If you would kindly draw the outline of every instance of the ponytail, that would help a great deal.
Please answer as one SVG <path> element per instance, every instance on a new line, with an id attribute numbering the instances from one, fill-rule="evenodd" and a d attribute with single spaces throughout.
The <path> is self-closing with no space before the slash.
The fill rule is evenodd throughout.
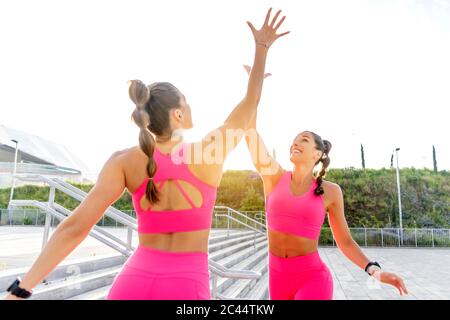
<path id="1" fill-rule="evenodd" d="M 150 204 L 153 204 L 159 201 L 159 193 L 153 180 L 157 169 L 157 165 L 153 156 L 156 142 L 152 134 L 149 129 L 150 123 L 150 117 L 148 113 L 145 109 L 151 97 L 149 88 L 140 80 L 129 81 L 129 95 L 131 100 L 135 103 L 136 107 L 132 114 L 132 120 L 140 127 L 139 140 L 139 145 L 141 149 L 148 157 L 148 162 L 146 168 L 147 174 L 150 179 L 146 188 L 146 197 Z"/>
<path id="2" fill-rule="evenodd" d="M 317 195 L 325 194 L 322 186 L 323 179 L 326 175 L 326 170 L 328 167 L 330 163 L 330 157 L 329 159 L 328 154 L 330 151 L 332 146 L 330 142 L 327 140 L 323 140 L 324 149 L 323 152 L 321 159 L 316 163 L 321 162 L 322 162 L 322 167 L 317 178 L 317 182 L 318 184 L 314 192 Z"/>

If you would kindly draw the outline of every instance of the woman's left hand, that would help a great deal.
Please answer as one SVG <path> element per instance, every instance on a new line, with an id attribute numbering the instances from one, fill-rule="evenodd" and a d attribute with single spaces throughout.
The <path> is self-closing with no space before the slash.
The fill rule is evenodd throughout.
<path id="1" fill-rule="evenodd" d="M 408 292 L 405 286 L 403 279 L 399 276 L 393 273 L 382 271 L 375 271 L 373 275 L 376 278 L 381 282 L 392 285 L 392 286 L 396 287 L 399 291 L 400 295 L 404 295 L 408 294 Z"/>

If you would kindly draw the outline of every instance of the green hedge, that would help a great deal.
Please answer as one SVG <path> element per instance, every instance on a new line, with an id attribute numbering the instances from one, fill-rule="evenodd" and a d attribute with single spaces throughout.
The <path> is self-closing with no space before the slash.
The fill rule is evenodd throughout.
<path id="1" fill-rule="evenodd" d="M 343 169 L 330 169 L 325 179 L 338 184 L 343 191 L 345 212 L 346 218 L 350 227 L 398 227 L 398 201 L 397 196 L 396 173 L 394 169 L 365 169 L 345 168 Z M 405 168 L 400 170 L 400 179 L 402 194 L 403 228 L 450 228 L 450 176 L 449 171 L 442 171 L 434 172 L 428 169 Z M 228 206 L 238 210 L 255 211 L 264 211 L 264 193 L 261 179 L 255 171 L 225 171 L 218 191 L 216 204 Z M 14 199 L 35 199 L 41 201 L 48 201 L 49 187 L 40 187 L 27 185 L 15 188 Z M 58 191 L 55 196 L 56 202 L 71 210 L 75 209 L 79 202 Z M 131 198 L 128 192 L 124 193 L 113 206 L 120 210 L 133 210 Z M 0 208 L 6 208 L 9 198 L 10 188 L 0 189 Z M 93 185 L 85 185 L 73 184 L 88 193 Z M 329 226 L 326 218 L 324 226 Z"/>

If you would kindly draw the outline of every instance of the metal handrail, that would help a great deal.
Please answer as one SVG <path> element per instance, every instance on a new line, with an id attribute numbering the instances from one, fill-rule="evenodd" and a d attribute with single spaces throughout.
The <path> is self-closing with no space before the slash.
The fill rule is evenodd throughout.
<path id="1" fill-rule="evenodd" d="M 259 219 L 260 223 L 261 223 L 265 224 L 261 221 L 264 220 L 265 222 L 265 213 L 261 212 L 259 212 L 255 214 L 255 219 Z"/>
<path id="2" fill-rule="evenodd" d="M 108 237 L 125 247 L 128 248 L 128 243 L 125 242 L 119 238 L 96 225 L 93 225 L 93 230 Z M 67 216 L 71 215 L 72 212 L 66 208 L 54 202 L 54 206 L 57 211 L 60 211 Z M 130 246 L 132 247 L 128 249 L 134 250 L 135 248 L 134 246 Z"/>
<path id="3" fill-rule="evenodd" d="M 87 195 L 85 192 L 71 185 L 70 189 L 66 186 L 71 184 L 62 185 L 58 182 L 53 179 L 40 175 L 15 175 L 16 178 L 27 181 L 42 181 L 59 190 L 64 193 L 81 202 L 82 202 Z M 119 210 L 114 208 L 110 206 L 105 210 L 105 215 L 134 230 L 137 231 L 136 219 L 133 218 L 125 214 Z M 77 192 L 73 189 L 78 189 Z"/>
<path id="4" fill-rule="evenodd" d="M 250 218 L 247 216 L 236 210 L 226 206 L 216 206 L 213 208 L 218 209 L 222 209 L 227 210 L 227 215 L 230 215 L 230 213 L 237 215 L 246 219 L 246 221 L 251 221 L 255 223 L 255 225 L 257 225 L 261 227 L 261 229 L 265 231 L 266 229 L 266 225 L 261 223 L 258 221 L 252 218 Z M 236 221 L 243 225 L 247 227 L 251 227 L 246 223 L 241 221 Z"/>
<path id="5" fill-rule="evenodd" d="M 34 200 L 11 200 L 12 206 L 29 206 L 36 207 L 47 213 L 45 226 L 43 247 L 47 241 L 50 227 L 50 217 L 53 216 L 62 221 L 72 214 L 70 210 L 54 202 L 55 192 L 57 189 L 77 200 L 81 202 L 86 198 L 87 193 L 58 178 L 51 178 L 41 175 L 19 175 L 13 177 L 23 180 L 34 181 L 42 181 L 50 185 L 51 188 L 48 202 L 41 202 Z M 134 248 L 131 246 L 132 234 L 132 230 L 137 230 L 136 219 L 127 215 L 119 210 L 110 206 L 105 212 L 106 215 L 128 227 L 129 232 L 128 237 L 128 244 L 113 235 L 97 226 L 94 226 L 90 231 L 89 235 L 116 250 L 126 256 L 130 256 Z M 217 277 L 241 279 L 256 279 L 261 277 L 261 273 L 251 270 L 235 270 L 229 269 L 209 259 L 208 263 L 212 276 L 213 284 L 212 297 L 222 299 L 232 299 L 217 292 Z M 218 206 L 219 209 L 223 208 L 227 208 L 227 218 L 242 224 L 255 231 L 255 242 L 256 240 L 256 233 L 266 234 L 259 230 L 235 218 L 230 216 L 230 212 L 247 218 L 263 228 L 266 226 L 253 219 L 247 217 L 241 213 L 231 208 L 222 206 Z M 127 247 L 122 249 L 117 244 Z"/>
<path id="6" fill-rule="evenodd" d="M 240 279 L 257 279 L 261 277 L 261 273 L 257 271 L 249 270 L 233 270 L 225 267 L 211 260 L 209 262 L 209 269 L 212 274 L 212 286 L 211 293 L 212 299 L 233 300 L 248 300 L 243 298 L 234 298 L 228 297 L 223 295 L 217 291 L 217 283 L 218 277 Z"/>
<path id="7" fill-rule="evenodd" d="M 68 189 L 72 191 L 77 193 L 84 198 L 85 197 L 87 196 L 87 193 L 80 189 L 66 182 L 59 178 L 50 178 L 54 181 L 58 183 Z M 110 210 L 115 214 L 123 218 L 136 225 L 136 219 L 111 206 L 107 209 Z"/>
<path id="8" fill-rule="evenodd" d="M 233 221 L 234 221 L 246 227 L 247 228 L 252 230 L 263 235 L 266 235 L 266 233 L 247 224 L 243 222 L 242 221 L 230 216 L 227 214 L 217 214 L 216 212 L 215 216 L 218 217 L 225 217 L 230 220 Z"/>
<path id="9" fill-rule="evenodd" d="M 12 200 L 13 205 L 20 206 L 33 206 L 38 208 L 53 216 L 61 221 L 68 217 L 64 214 L 59 212 L 55 209 L 50 207 L 48 204 L 34 200 Z M 100 231 L 101 229 L 94 225 L 94 229 L 90 231 L 90 235 L 94 238 L 116 250 L 122 254 L 126 256 L 130 256 L 131 252 L 125 248 L 125 250 L 121 248 L 114 243 L 106 239 L 101 234 L 105 235 L 107 237 L 112 238 L 116 237 L 111 235 L 104 230 Z M 124 245 L 127 246 L 127 244 Z"/>

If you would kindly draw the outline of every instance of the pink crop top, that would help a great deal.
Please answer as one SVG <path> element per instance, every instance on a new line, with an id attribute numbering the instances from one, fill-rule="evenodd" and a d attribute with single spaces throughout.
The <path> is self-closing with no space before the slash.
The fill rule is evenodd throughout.
<path id="1" fill-rule="evenodd" d="M 274 230 L 291 234 L 315 240 L 319 239 L 321 229 L 326 213 L 324 207 L 322 195 L 318 196 L 313 193 L 317 185 L 317 180 L 314 179 L 309 191 L 303 195 L 297 196 L 293 195 L 290 189 L 290 183 L 293 172 L 287 171 L 283 175 L 272 191 L 266 198 L 267 224 L 268 228 Z"/>
<path id="2" fill-rule="evenodd" d="M 180 232 L 192 231 L 206 229 L 211 227 L 213 208 L 215 203 L 217 192 L 217 188 L 207 184 L 195 176 L 189 169 L 184 157 L 187 144 L 184 142 L 169 154 L 163 154 L 155 147 L 154 156 L 157 166 L 157 170 L 153 180 L 159 190 L 162 190 L 164 183 L 168 180 L 172 180 L 190 205 L 190 209 L 158 211 L 152 211 L 151 207 L 147 210 L 142 209 L 140 205 L 140 200 L 145 194 L 146 188 L 149 178 L 147 178 L 132 195 L 132 201 L 137 215 L 138 233 L 157 233 Z M 201 207 L 196 208 L 194 204 L 180 184 L 179 180 L 185 181 L 192 185 L 202 193 L 202 203 Z"/>

